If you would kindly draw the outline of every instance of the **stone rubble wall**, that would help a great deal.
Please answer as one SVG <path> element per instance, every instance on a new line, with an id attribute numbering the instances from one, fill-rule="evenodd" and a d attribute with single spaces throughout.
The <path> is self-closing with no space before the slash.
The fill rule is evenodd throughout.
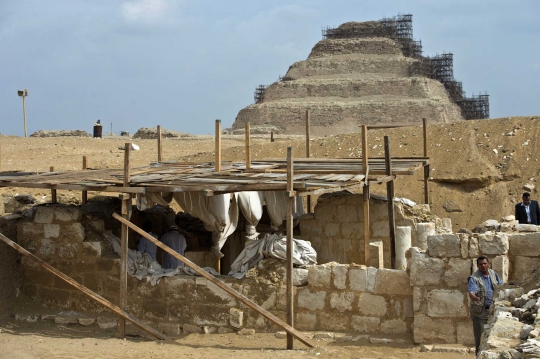
<path id="1" fill-rule="evenodd" d="M 319 41 L 313 48 L 308 58 L 313 58 L 325 56 L 339 55 L 359 53 L 366 54 L 378 54 L 397 55 L 402 54 L 401 46 L 393 40 L 386 38 L 353 38 L 349 39 L 327 39 Z"/>

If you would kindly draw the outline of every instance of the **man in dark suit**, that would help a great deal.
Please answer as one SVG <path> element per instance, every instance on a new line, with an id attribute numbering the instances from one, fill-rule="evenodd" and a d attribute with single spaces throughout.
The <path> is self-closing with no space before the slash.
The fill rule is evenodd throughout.
<path id="1" fill-rule="evenodd" d="M 530 199 L 530 194 L 526 192 L 522 197 L 523 201 L 515 206 L 515 217 L 517 221 L 521 224 L 529 224 L 540 225 L 540 208 L 538 202 Z"/>

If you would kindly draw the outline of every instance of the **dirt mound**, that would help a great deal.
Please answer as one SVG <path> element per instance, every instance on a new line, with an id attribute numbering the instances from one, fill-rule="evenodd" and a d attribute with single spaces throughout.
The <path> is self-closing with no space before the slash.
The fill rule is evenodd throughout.
<path id="1" fill-rule="evenodd" d="M 42 137 L 40 138 L 49 137 L 65 137 L 63 136 L 70 137 L 92 137 L 88 132 L 81 130 L 40 130 L 30 135 L 30 137 Z"/>
<path id="2" fill-rule="evenodd" d="M 133 138 L 142 139 L 157 139 L 157 128 L 153 127 L 151 128 L 147 128 L 143 127 L 138 130 L 133 136 Z M 189 135 L 181 132 L 170 130 L 162 129 L 162 138 L 174 138 L 189 137 Z"/>

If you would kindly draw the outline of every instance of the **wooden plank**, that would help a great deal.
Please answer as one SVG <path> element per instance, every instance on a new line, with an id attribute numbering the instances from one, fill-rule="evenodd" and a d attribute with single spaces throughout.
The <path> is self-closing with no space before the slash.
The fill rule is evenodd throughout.
<path id="1" fill-rule="evenodd" d="M 370 187 L 367 183 L 363 188 L 363 210 L 364 232 L 364 265 L 370 267 L 370 250 L 369 252 L 370 237 Z"/>
<path id="2" fill-rule="evenodd" d="M 192 269 L 197 273 L 205 278 L 229 294 L 236 298 L 244 304 L 265 317 L 277 325 L 283 327 L 286 332 L 291 334 L 301 342 L 310 347 L 314 347 L 304 335 L 277 317 L 249 299 L 223 283 L 207 272 L 186 258 L 154 238 L 140 228 L 116 213 L 113 213 L 113 217 L 153 243 L 177 259 L 183 262 L 188 267 Z"/>
<path id="3" fill-rule="evenodd" d="M 4 182 L 0 181 L 0 187 L 10 187 L 35 188 L 65 190 L 84 191 L 82 190 L 91 191 L 105 192 L 126 193 L 139 193 L 143 194 L 146 193 L 146 189 L 142 187 L 134 187 L 128 188 L 120 186 L 98 185 L 96 184 L 91 186 L 85 185 L 61 184 L 35 183 L 16 182 L 8 181 Z"/>
<path id="4" fill-rule="evenodd" d="M 56 189 L 52 189 L 51 192 L 51 203 L 57 203 L 57 191 Z M 50 172 L 55 172 L 55 167 L 53 166 L 50 167 Z"/>
<path id="5" fill-rule="evenodd" d="M 395 268 L 395 259 L 396 255 L 395 246 L 395 227 L 394 206 L 393 202 L 394 194 L 394 184 L 393 180 L 387 182 L 387 189 L 388 211 L 389 222 L 390 240 L 391 264 L 391 269 Z M 390 145 L 389 136 L 384 136 L 384 145 L 386 161 L 386 172 L 387 176 L 391 176 L 393 174 L 390 150 Z"/>
<path id="6" fill-rule="evenodd" d="M 429 164 L 425 164 L 424 167 L 424 202 L 425 204 L 429 204 L 429 192 L 428 183 L 430 172 L 430 168 Z M 424 117 L 423 120 L 423 141 L 424 153 L 423 153 L 425 157 L 428 157 L 428 140 L 427 125 L 427 121 Z"/>
<path id="7" fill-rule="evenodd" d="M 221 170 L 221 120 L 217 119 L 215 122 L 215 172 L 220 172 Z"/>
<path id="8" fill-rule="evenodd" d="M 246 159 L 245 168 L 250 170 L 251 166 L 251 154 L 250 133 L 250 122 L 246 122 L 245 127 L 245 153 Z"/>
<path id="9" fill-rule="evenodd" d="M 295 198 L 290 196 L 287 199 L 288 210 L 287 208 L 287 228 L 286 235 L 287 233 L 286 248 L 286 292 L 287 314 L 287 324 L 294 328 L 294 305 L 293 282 L 293 207 Z M 293 148 L 288 146 L 287 151 L 287 190 L 289 193 L 293 192 Z M 293 350 L 293 336 L 289 333 L 287 333 L 287 350 Z"/>
<path id="10" fill-rule="evenodd" d="M 120 307 L 125 311 L 127 307 L 127 284 L 128 250 L 128 228 L 125 224 L 121 224 L 121 241 L 120 268 L 119 299 Z M 124 162 L 124 187 L 130 187 L 130 165 L 131 143 L 125 143 Z M 128 219 L 128 214 L 129 206 L 131 203 L 131 198 L 129 194 L 122 194 L 121 214 L 123 218 Z M 119 339 L 125 339 L 125 321 L 123 318 L 119 318 L 118 328 L 119 330 Z"/>
<path id="11" fill-rule="evenodd" d="M 307 109 L 306 112 L 306 157 L 310 159 L 310 109 Z M 307 196 L 307 203 L 308 213 L 312 213 L 311 196 Z"/>
<path id="12" fill-rule="evenodd" d="M 162 340 L 169 339 L 158 331 L 148 326 L 143 322 L 134 316 L 100 296 L 86 287 L 85 287 L 63 273 L 48 264 L 2 234 L 0 232 L 0 240 L 16 250 L 24 256 L 28 257 L 53 274 L 66 282 L 115 313 L 127 320 L 156 338 Z"/>
<path id="13" fill-rule="evenodd" d="M 81 202 L 82 200 L 82 205 L 84 205 L 87 203 L 88 197 L 88 192 L 86 191 L 82 191 L 82 195 Z M 84 171 L 85 170 L 88 168 L 88 156 L 83 156 L 82 170 Z"/>
<path id="14" fill-rule="evenodd" d="M 162 162 L 162 129 L 161 125 L 157 125 L 157 138 L 158 162 Z"/>
<path id="15" fill-rule="evenodd" d="M 366 125 L 362 125 L 362 136 L 361 140 L 362 152 L 362 163 L 363 173 L 366 173 L 367 168 L 368 164 L 368 138 L 367 136 L 368 130 Z"/>

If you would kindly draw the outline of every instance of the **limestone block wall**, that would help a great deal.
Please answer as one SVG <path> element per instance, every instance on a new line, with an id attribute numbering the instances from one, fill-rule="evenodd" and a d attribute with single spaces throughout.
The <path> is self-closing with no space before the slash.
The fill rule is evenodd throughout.
<path id="1" fill-rule="evenodd" d="M 327 39 L 319 41 L 313 48 L 308 58 L 336 55 L 360 53 L 365 54 L 384 54 L 395 55 L 402 54 L 401 46 L 393 40 L 386 38 L 352 38 L 348 39 Z"/>
<path id="2" fill-rule="evenodd" d="M 409 253 L 408 269 L 413 292 L 414 326 L 413 334 L 415 343 L 457 343 L 470 345 L 474 343 L 472 328 L 472 323 L 469 316 L 469 297 L 467 293 L 467 279 L 476 269 L 476 258 L 481 255 L 487 255 L 492 263 L 492 268 L 498 272 L 503 281 L 507 281 L 509 264 L 508 256 L 509 244 L 509 237 L 504 233 L 487 232 L 483 234 L 438 234 L 427 237 L 427 249 L 424 253 L 417 248 L 410 248 Z"/>
<path id="3" fill-rule="evenodd" d="M 345 194 L 326 198 L 320 197 L 315 208 L 314 217 L 300 220 L 300 233 L 299 238 L 310 241 L 313 247 L 317 251 L 319 263 L 325 263 L 334 261 L 340 263 L 363 263 L 364 249 L 363 196 L 359 194 Z M 390 268 L 390 251 L 388 213 L 388 202 L 371 198 L 370 203 L 370 242 L 382 241 L 384 253 L 384 268 Z M 403 204 L 394 202 L 396 226 L 411 226 L 416 229 L 417 218 L 406 216 Z M 412 244 L 416 244 L 416 231 L 412 230 Z"/>

